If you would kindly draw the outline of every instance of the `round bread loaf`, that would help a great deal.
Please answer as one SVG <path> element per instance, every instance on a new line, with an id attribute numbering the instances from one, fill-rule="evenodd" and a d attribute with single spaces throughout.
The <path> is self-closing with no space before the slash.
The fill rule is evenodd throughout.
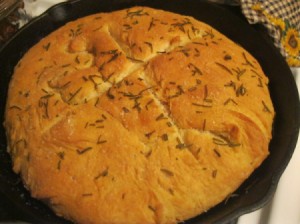
<path id="1" fill-rule="evenodd" d="M 175 223 L 201 214 L 222 201 L 240 186 L 268 155 L 268 145 L 270 141 L 274 111 L 267 86 L 268 80 L 257 61 L 245 50 L 208 25 L 186 16 L 144 7 L 135 7 L 115 12 L 95 14 L 69 23 L 50 34 L 29 50 L 16 66 L 9 88 L 5 119 L 8 141 L 8 150 L 12 157 L 14 171 L 20 174 L 26 187 L 30 190 L 33 197 L 43 200 L 59 215 L 79 223 L 107 223 L 111 224 L 128 223 Z"/>

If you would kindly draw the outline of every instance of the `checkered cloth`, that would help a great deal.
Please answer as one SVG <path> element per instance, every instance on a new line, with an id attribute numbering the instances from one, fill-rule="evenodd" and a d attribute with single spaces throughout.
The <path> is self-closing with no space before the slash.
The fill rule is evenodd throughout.
<path id="1" fill-rule="evenodd" d="M 266 27 L 274 41 L 274 44 L 279 48 L 281 53 L 286 59 L 289 65 L 293 67 L 300 67 L 300 0 L 240 0 L 241 8 L 243 13 L 248 20 L 252 24 L 257 23 L 261 23 Z"/>

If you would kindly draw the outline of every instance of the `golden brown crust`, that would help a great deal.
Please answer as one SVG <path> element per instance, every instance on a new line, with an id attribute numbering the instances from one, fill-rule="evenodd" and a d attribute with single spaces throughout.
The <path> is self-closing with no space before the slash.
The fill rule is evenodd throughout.
<path id="1" fill-rule="evenodd" d="M 80 223 L 173 223 L 190 218 L 207 210 L 222 201 L 238 187 L 268 155 L 268 145 L 270 140 L 274 111 L 267 87 L 268 81 L 257 61 L 246 51 L 209 26 L 190 17 L 144 7 L 136 7 L 115 12 L 92 15 L 67 24 L 43 39 L 26 54 L 16 67 L 10 86 L 6 110 L 5 126 L 7 131 L 9 150 L 14 162 L 14 171 L 20 173 L 32 196 L 44 200 L 60 215 Z"/>

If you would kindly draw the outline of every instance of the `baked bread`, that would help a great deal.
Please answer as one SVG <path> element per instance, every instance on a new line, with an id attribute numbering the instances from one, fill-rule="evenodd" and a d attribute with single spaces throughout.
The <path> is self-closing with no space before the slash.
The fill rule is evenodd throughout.
<path id="1" fill-rule="evenodd" d="M 115 12 L 95 14 L 69 23 L 50 34 L 29 50 L 16 66 L 9 88 L 5 119 L 8 142 L 8 150 L 12 157 L 14 171 L 20 174 L 26 187 L 30 190 L 33 197 L 43 200 L 59 215 L 79 223 L 175 223 L 201 214 L 222 201 L 239 187 L 261 163 L 267 157 L 274 112 L 268 89 L 268 80 L 257 61 L 245 50 L 208 25 L 189 17 L 145 7 L 135 7 Z"/>

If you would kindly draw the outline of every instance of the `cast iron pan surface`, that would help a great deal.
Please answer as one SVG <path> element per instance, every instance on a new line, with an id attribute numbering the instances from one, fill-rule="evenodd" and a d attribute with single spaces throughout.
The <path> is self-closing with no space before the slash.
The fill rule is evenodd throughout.
<path id="1" fill-rule="evenodd" d="M 14 67 L 27 50 L 45 36 L 67 22 L 87 15 L 99 12 L 108 12 L 138 5 L 148 6 L 191 16 L 209 24 L 246 49 L 260 62 L 264 71 L 270 80 L 269 86 L 276 113 L 273 130 L 273 138 L 270 144 L 270 155 L 265 161 L 231 197 L 206 213 L 185 222 L 186 224 L 199 223 L 226 223 L 245 213 L 253 211 L 264 206 L 274 193 L 278 182 L 293 153 L 297 141 L 299 129 L 299 98 L 296 85 L 289 68 L 270 40 L 265 39 L 262 35 L 246 23 L 244 19 L 239 18 L 223 7 L 207 3 L 200 0 L 177 0 L 77 0 L 56 5 L 21 29 L 0 51 L 0 123 L 4 122 L 4 112 L 9 81 L 13 71 Z M 5 130 L 1 124 L 0 132 L 0 200 L 6 200 L 19 215 L 19 219 L 34 223 L 70 223 L 58 217 L 43 203 L 30 197 L 30 193 L 24 188 L 19 176 L 13 173 L 10 157 L 6 152 L 6 141 Z"/>

